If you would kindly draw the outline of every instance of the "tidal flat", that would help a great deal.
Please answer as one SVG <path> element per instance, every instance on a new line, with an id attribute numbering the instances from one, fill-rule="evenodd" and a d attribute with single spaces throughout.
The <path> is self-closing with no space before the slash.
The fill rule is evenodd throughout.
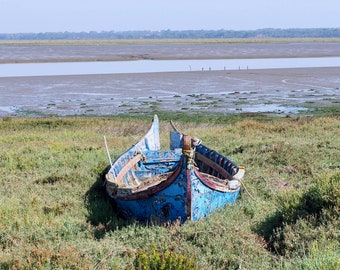
<path id="1" fill-rule="evenodd" d="M 291 68 L 279 69 L 255 69 L 242 67 L 236 70 L 210 70 L 179 72 L 140 73 L 55 76 L 0 77 L 0 116 L 98 115 L 141 114 L 160 111 L 196 113 L 216 113 L 225 114 L 257 112 L 284 116 L 302 113 L 309 114 L 321 107 L 338 107 L 340 103 L 339 77 L 340 67 Z M 339 42 L 308 42 L 286 41 L 281 43 L 250 43 L 166 44 L 148 44 L 84 45 L 52 45 L 46 42 L 42 44 L 1 44 L 0 49 L 7 51 L 0 56 L 0 63 L 51 62 L 102 61 L 149 59 L 209 59 L 303 57 L 340 57 Z"/>

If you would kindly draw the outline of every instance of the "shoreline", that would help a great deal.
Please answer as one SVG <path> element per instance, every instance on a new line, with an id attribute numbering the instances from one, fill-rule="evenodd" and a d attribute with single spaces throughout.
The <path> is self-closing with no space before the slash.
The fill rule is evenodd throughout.
<path id="1" fill-rule="evenodd" d="M 230 114 L 253 112 L 268 113 L 282 115 L 298 114 L 308 112 L 309 108 L 340 106 L 340 83 L 339 79 L 340 67 L 319 68 L 226 70 L 218 71 L 198 71 L 122 74 L 47 76 L 0 78 L 0 117 L 13 116 L 85 115 L 140 114 L 157 111 Z M 24 45 L 20 46 L 0 45 L 0 63 L 11 62 L 77 61 L 81 60 L 92 61 L 132 60 L 145 59 L 179 59 L 266 58 L 340 56 L 339 42 L 289 42 L 285 43 L 237 43 L 153 44 L 149 43 L 81 46 L 69 45 L 58 46 L 48 45 Z"/>

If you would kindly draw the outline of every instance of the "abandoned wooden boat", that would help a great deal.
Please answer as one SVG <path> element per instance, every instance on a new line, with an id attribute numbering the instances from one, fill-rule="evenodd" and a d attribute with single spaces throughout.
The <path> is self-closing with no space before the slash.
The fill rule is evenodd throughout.
<path id="1" fill-rule="evenodd" d="M 157 115 L 155 115 L 151 127 L 145 136 L 112 163 L 106 175 L 105 185 L 107 193 L 115 202 L 118 210 L 125 218 L 143 221 L 171 221 L 179 219 L 183 222 L 188 219 L 194 221 L 207 216 L 216 209 L 235 201 L 239 195 L 241 182 L 245 171 L 243 167 L 238 166 L 226 157 L 207 147 L 197 139 L 181 133 L 172 125 L 174 130 L 170 132 L 170 150 L 164 151 L 160 150 L 159 123 Z"/>

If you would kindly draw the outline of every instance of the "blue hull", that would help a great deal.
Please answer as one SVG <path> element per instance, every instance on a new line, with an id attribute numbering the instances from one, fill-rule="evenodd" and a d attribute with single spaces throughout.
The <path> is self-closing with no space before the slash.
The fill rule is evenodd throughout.
<path id="1" fill-rule="evenodd" d="M 106 176 L 106 189 L 108 194 L 115 202 L 119 211 L 125 218 L 134 220 L 162 222 L 179 220 L 183 222 L 189 219 L 194 221 L 206 217 L 215 210 L 229 204 L 234 203 L 240 192 L 240 182 L 243 178 L 244 170 L 225 157 L 201 144 L 189 136 L 181 134 L 177 131 L 171 133 L 170 151 L 159 151 L 158 124 L 158 119 L 156 115 L 152 126 L 146 136 L 139 142 L 133 146 L 114 162 Z"/>
<path id="2" fill-rule="evenodd" d="M 135 219 L 141 221 L 153 221 L 162 222 L 170 220 L 172 221 L 180 219 L 184 222 L 187 218 L 187 182 L 182 172 L 180 172 L 176 178 L 170 185 L 163 189 L 150 195 L 150 197 L 130 200 L 119 199 L 115 199 L 115 201 L 121 214 L 128 219 Z"/>
<path id="3" fill-rule="evenodd" d="M 174 221 L 179 219 L 183 222 L 188 219 L 195 221 L 207 216 L 215 210 L 224 206 L 235 202 L 239 194 L 239 190 L 223 192 L 210 188 L 204 184 L 196 174 L 194 170 L 187 170 L 184 165 L 174 181 L 167 187 L 159 191 L 154 193 L 147 198 L 135 199 L 129 200 L 116 198 L 115 201 L 121 214 L 128 219 L 135 219 L 141 221 L 155 221 L 159 222 L 170 221 Z"/>
<path id="4" fill-rule="evenodd" d="M 239 195 L 240 189 L 234 191 L 230 191 L 224 192 L 212 189 L 203 184 L 201 180 L 199 179 L 195 173 L 191 173 L 191 214 L 190 219 L 194 221 L 206 217 L 211 213 L 217 209 L 222 207 L 228 204 L 234 203 Z"/>

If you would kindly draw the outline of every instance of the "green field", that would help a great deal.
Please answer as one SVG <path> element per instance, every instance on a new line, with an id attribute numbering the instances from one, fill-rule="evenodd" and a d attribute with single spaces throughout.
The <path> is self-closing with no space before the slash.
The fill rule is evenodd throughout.
<path id="1" fill-rule="evenodd" d="M 218 210 L 208 218 L 195 222 L 164 224 L 143 224 L 136 222 L 128 222 L 117 217 L 103 190 L 103 172 L 108 163 L 103 140 L 105 134 L 107 138 L 113 160 L 142 136 L 150 124 L 151 118 L 111 117 L 0 118 L 0 269 L 327 269 L 340 269 L 340 119 L 338 113 L 328 116 L 273 118 L 251 116 L 215 116 L 196 118 L 183 115 L 175 117 L 177 126 L 186 133 L 201 138 L 206 145 L 229 157 L 247 170 L 241 196 L 234 205 Z M 160 116 L 162 133 L 162 147 L 168 149 L 169 116 Z"/>

